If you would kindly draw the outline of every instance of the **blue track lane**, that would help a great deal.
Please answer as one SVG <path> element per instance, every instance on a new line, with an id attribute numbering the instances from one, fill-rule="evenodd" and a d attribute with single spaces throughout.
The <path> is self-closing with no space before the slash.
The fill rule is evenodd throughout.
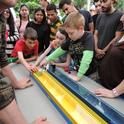
<path id="1" fill-rule="evenodd" d="M 112 107 L 99 98 L 95 96 L 95 95 L 90 92 L 85 88 L 75 82 L 67 77 L 67 76 L 59 71 L 60 70 L 55 69 L 55 70 L 54 72 L 51 66 L 48 71 L 51 75 L 52 75 L 68 89 L 74 94 L 87 105 L 93 110 L 110 124 L 124 124 L 124 115 L 116 110 Z"/>

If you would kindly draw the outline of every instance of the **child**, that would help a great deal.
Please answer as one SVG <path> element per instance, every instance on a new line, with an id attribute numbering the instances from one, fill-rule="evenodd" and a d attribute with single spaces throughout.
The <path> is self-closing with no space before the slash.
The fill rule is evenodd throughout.
<path id="1" fill-rule="evenodd" d="M 11 55 L 11 57 L 12 57 L 16 59 L 20 59 L 16 62 L 21 62 L 27 69 L 27 70 L 31 72 L 36 69 L 37 68 L 35 68 L 30 64 L 28 62 L 32 61 L 37 59 L 38 55 L 38 45 L 37 36 L 37 32 L 32 28 L 27 28 L 24 33 L 24 39 L 20 39 L 16 44 L 14 49 Z"/>
<path id="2" fill-rule="evenodd" d="M 38 59 L 35 63 L 36 66 L 38 66 L 41 61 L 46 57 L 47 54 L 48 56 L 48 52 L 49 53 L 57 48 L 63 43 L 65 42 L 68 36 L 67 32 L 63 29 L 61 28 L 59 28 L 56 34 L 56 39 L 52 41 L 50 45 L 49 46 L 45 51 Z M 54 62 L 51 64 L 53 64 L 60 67 L 64 67 L 69 66 L 70 60 L 71 59 L 69 54 L 68 53 L 66 62 L 62 63 L 58 63 Z M 65 60 L 65 57 L 67 56 L 64 56 L 61 58 Z"/>
<path id="3" fill-rule="evenodd" d="M 94 46 L 93 42 L 94 42 L 92 33 L 90 32 L 85 32 L 84 29 L 85 21 L 83 16 L 78 12 L 74 12 L 70 13 L 65 21 L 64 26 L 68 35 L 70 39 L 68 40 L 64 43 L 45 59 L 40 63 L 41 66 L 55 59 L 63 54 L 67 51 L 68 51 L 72 58 L 75 64 L 76 65 L 80 67 L 75 69 L 78 71 L 75 75 L 71 73 L 69 76 L 74 80 L 77 81 L 81 79 L 83 75 L 88 73 L 90 64 L 91 64 L 93 58 L 94 50 Z"/>

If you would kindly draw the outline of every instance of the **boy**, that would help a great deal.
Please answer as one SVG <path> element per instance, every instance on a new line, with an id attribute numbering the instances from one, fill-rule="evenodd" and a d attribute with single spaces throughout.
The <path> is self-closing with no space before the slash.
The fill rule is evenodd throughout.
<path id="1" fill-rule="evenodd" d="M 68 34 L 69 38 L 69 40 L 68 40 L 64 43 L 54 52 L 41 62 L 41 66 L 45 64 L 50 61 L 54 60 L 55 59 L 66 52 L 70 52 L 69 53 L 74 61 L 74 62 L 76 66 L 76 71 L 78 71 L 79 72 L 75 74 L 77 75 L 71 74 L 70 73 L 70 77 L 74 80 L 77 81 L 81 79 L 84 74 L 88 73 L 90 64 L 91 64 L 94 52 L 93 53 L 94 47 L 93 40 L 93 36 L 91 32 L 85 32 L 84 30 L 85 20 L 83 16 L 78 12 L 72 12 L 72 13 L 68 15 L 67 19 L 65 21 L 64 25 L 65 29 Z"/>
<path id="2" fill-rule="evenodd" d="M 27 63 L 29 62 L 37 59 L 38 55 L 38 45 L 37 36 L 37 32 L 32 28 L 27 28 L 24 33 L 24 39 L 20 39 L 19 42 L 18 40 L 15 46 L 13 51 L 12 52 L 11 57 L 16 58 L 14 59 L 19 59 L 18 62 L 20 61 L 27 69 L 28 71 L 32 72 L 34 68 L 35 70 L 36 68 L 35 69 L 31 64 Z"/>
<path id="3" fill-rule="evenodd" d="M 47 12 L 48 22 L 50 26 L 51 33 L 50 34 L 50 41 L 54 40 L 55 38 L 56 33 L 58 29 L 62 24 L 62 23 L 57 15 L 57 10 L 55 5 L 53 4 L 49 4 L 46 9 Z"/>

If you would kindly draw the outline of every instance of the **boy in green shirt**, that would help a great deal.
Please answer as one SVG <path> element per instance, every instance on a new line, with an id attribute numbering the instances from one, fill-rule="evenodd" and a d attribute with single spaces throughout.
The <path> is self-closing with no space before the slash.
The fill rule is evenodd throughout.
<path id="1" fill-rule="evenodd" d="M 75 68 L 76 73 L 74 74 L 72 73 L 68 75 L 73 79 L 73 80 L 78 81 L 82 78 L 84 74 L 90 74 L 91 71 L 90 68 L 89 68 L 93 58 L 94 52 L 94 43 L 93 34 L 89 32 L 84 31 L 85 20 L 83 16 L 78 12 L 71 12 L 73 13 L 69 14 L 65 21 L 64 26 L 67 33 L 68 33 L 69 39 L 58 48 L 51 54 L 40 63 L 40 66 L 42 66 L 47 63 L 54 60 L 66 52 L 68 52 L 71 56 L 74 62 Z"/>

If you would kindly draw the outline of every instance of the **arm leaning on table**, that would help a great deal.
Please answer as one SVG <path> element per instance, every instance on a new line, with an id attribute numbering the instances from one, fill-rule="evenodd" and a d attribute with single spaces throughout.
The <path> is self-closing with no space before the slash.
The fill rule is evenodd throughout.
<path id="1" fill-rule="evenodd" d="M 47 63 L 56 59 L 60 56 L 64 54 L 65 53 L 67 52 L 65 51 L 60 47 L 58 48 L 51 54 L 43 60 L 40 64 L 40 66 L 46 65 Z"/>
<path id="2" fill-rule="evenodd" d="M 87 50 L 86 50 L 83 52 L 83 56 L 80 63 L 80 66 L 76 75 L 72 74 L 69 74 L 69 78 L 70 77 L 75 81 L 79 81 L 87 71 L 89 68 L 89 66 L 92 61 L 93 55 L 93 51 Z"/>
<path id="3" fill-rule="evenodd" d="M 110 98 L 114 98 L 119 96 L 124 93 L 124 79 L 123 79 L 118 86 L 111 90 L 105 88 L 101 88 L 94 90 L 94 92 L 97 96 L 101 96 Z"/>

